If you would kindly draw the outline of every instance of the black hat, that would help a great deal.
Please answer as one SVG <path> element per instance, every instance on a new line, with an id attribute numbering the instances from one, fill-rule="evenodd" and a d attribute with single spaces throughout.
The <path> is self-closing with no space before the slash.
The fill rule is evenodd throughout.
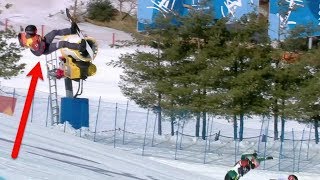
<path id="1" fill-rule="evenodd" d="M 37 30 L 36 26 L 32 25 L 28 25 L 25 29 L 25 32 L 29 35 L 36 35 L 37 31 Z"/>

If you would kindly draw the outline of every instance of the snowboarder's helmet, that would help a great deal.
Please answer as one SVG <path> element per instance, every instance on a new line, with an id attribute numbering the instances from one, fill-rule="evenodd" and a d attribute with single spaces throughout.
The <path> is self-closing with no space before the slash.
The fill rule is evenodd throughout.
<path id="1" fill-rule="evenodd" d="M 36 35 L 37 31 L 37 30 L 36 26 L 32 25 L 28 25 L 25 29 L 25 32 L 29 35 Z"/>

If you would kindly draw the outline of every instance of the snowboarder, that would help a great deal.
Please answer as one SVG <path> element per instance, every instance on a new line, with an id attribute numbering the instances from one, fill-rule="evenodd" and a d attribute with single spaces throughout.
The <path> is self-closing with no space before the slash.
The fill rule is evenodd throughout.
<path id="1" fill-rule="evenodd" d="M 20 32 L 18 35 L 19 42 L 22 47 L 28 47 L 34 55 L 39 56 L 43 55 L 47 55 L 61 48 L 67 48 L 71 49 L 78 50 L 82 56 L 86 56 L 89 54 L 86 50 L 86 42 L 82 38 L 81 43 L 71 43 L 67 41 L 60 41 L 53 43 L 55 36 L 61 36 L 73 34 L 76 34 L 76 24 L 72 22 L 71 28 L 60 29 L 58 30 L 53 30 L 47 34 L 43 37 L 37 34 L 37 30 L 36 26 L 32 25 L 28 25 L 25 29 L 25 32 Z"/>
<path id="2" fill-rule="evenodd" d="M 242 154 L 241 159 L 235 165 L 233 169 L 229 170 L 225 177 L 225 180 L 237 180 L 241 177 L 243 176 L 252 169 L 259 167 L 260 163 L 261 162 L 267 160 L 273 159 L 273 157 L 265 157 L 267 158 L 262 157 L 258 157 L 257 153 L 255 152 L 251 154 Z"/>

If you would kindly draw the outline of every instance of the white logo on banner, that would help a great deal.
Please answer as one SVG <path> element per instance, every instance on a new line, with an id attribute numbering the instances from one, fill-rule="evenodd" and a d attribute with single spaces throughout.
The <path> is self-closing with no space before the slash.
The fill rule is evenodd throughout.
<path id="1" fill-rule="evenodd" d="M 228 12 L 226 15 L 224 12 L 224 6 L 221 6 L 221 12 L 223 16 L 224 17 L 225 17 L 229 14 L 231 14 L 234 18 L 234 15 L 236 11 L 236 10 L 238 7 L 242 7 L 242 3 L 241 1 L 243 0 L 226 0 L 224 3 L 224 4 L 228 10 Z"/>
<path id="2" fill-rule="evenodd" d="M 175 4 L 175 0 L 173 0 L 173 3 L 172 1 L 171 6 L 169 6 L 170 2 L 170 0 L 161 0 L 157 1 L 151 0 L 151 2 L 156 6 L 151 7 L 151 6 L 145 8 L 157 9 L 155 10 L 157 10 L 163 14 L 165 16 L 166 13 L 171 12 L 172 12 L 173 9 Z"/>
<path id="3" fill-rule="evenodd" d="M 304 7 L 303 2 L 304 4 L 303 0 L 287 0 L 285 1 L 289 3 L 288 10 L 284 15 L 281 15 L 277 14 L 279 15 L 280 23 L 280 28 L 284 29 L 288 24 L 296 24 L 296 22 L 294 21 L 289 21 L 290 16 L 292 12 L 293 11 L 297 9 L 299 7 Z"/>

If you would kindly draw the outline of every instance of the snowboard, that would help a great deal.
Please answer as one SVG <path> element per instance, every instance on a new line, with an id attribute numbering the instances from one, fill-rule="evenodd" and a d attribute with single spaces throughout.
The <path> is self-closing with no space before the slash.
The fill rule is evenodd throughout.
<path id="1" fill-rule="evenodd" d="M 84 39 L 86 43 L 86 49 L 90 57 L 90 58 L 92 62 L 94 58 L 94 54 L 93 50 L 89 44 L 87 40 L 82 33 L 79 27 L 72 17 L 68 8 L 66 8 L 66 13 L 67 17 L 72 24 L 73 22 L 76 26 L 77 35 L 82 39 Z"/>

